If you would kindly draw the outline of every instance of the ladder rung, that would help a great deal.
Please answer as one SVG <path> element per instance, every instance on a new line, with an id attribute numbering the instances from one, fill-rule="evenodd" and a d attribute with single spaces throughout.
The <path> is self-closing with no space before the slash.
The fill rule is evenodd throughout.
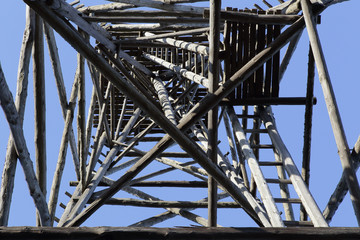
<path id="1" fill-rule="evenodd" d="M 268 133 L 267 129 L 244 129 L 244 132 L 247 133 Z"/>
<path id="2" fill-rule="evenodd" d="M 268 183 L 284 184 L 292 184 L 291 180 L 289 179 L 273 179 L 267 178 L 266 181 Z"/>
<path id="3" fill-rule="evenodd" d="M 300 199 L 292 198 L 274 198 L 274 201 L 277 203 L 302 203 Z"/>
<path id="4" fill-rule="evenodd" d="M 314 226 L 312 222 L 310 221 L 283 221 L 285 225 L 285 226 L 290 227 L 312 227 Z"/>
<path id="5" fill-rule="evenodd" d="M 260 166 L 282 166 L 283 164 L 282 162 L 266 161 L 260 161 L 258 162 Z"/>
<path id="6" fill-rule="evenodd" d="M 273 145 L 269 144 L 261 144 L 259 145 L 251 145 L 251 148 L 253 148 L 260 149 L 258 148 L 267 149 L 272 149 L 273 147 Z"/>
<path id="7" fill-rule="evenodd" d="M 161 140 L 163 138 L 161 137 L 144 137 L 142 138 L 141 138 L 140 142 L 157 142 Z M 126 142 L 131 140 L 134 138 L 132 137 L 127 137 L 125 141 L 126 141 Z"/>
<path id="8" fill-rule="evenodd" d="M 239 118 L 259 118 L 259 115 L 254 115 L 246 114 L 248 115 L 244 114 L 237 114 L 236 116 Z"/>

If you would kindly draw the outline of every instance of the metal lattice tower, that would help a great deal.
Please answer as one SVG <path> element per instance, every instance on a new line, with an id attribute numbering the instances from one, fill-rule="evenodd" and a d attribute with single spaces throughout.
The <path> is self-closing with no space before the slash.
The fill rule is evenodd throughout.
<path id="1" fill-rule="evenodd" d="M 0 103 L 10 127 L 11 135 L 7 150 L 0 195 L 0 225 L 7 227 L 17 158 L 19 160 L 38 213 L 38 225 L 66 227 L 80 226 L 95 213 L 101 213 L 103 207 L 141 209 L 125 211 L 126 215 L 141 215 L 143 208 L 164 210 L 135 222 L 128 222 L 125 226 L 149 227 L 180 216 L 202 226 L 222 226 L 216 215 L 225 209 L 232 209 L 231 214 L 246 214 L 257 226 L 272 227 L 301 226 L 327 227 L 346 192 L 350 190 L 355 215 L 360 222 L 360 191 L 355 172 L 359 165 L 360 142 L 351 152 L 346 140 L 316 26 L 320 20 L 319 16 L 328 6 L 342 1 L 330 0 L 291 0 L 279 3 L 263 1 L 263 6 L 255 5 L 255 9 L 238 9 L 232 6 L 221 9 L 221 1 L 181 0 L 118 0 L 98 5 L 85 5 L 77 1 L 70 3 L 60 0 L 23 0 L 28 5 L 26 25 L 20 59 L 16 98 L 13 99 L 2 71 L 0 77 Z M 309 174 L 312 112 L 315 102 L 313 92 L 315 68 L 318 72 L 343 169 L 343 175 L 325 210 L 321 211 L 309 189 Z M 63 132 L 58 154 L 51 153 L 53 159 L 58 159 L 51 186 L 47 186 L 47 161 L 46 144 L 54 144 L 46 141 L 45 120 L 44 37 L 48 46 L 65 126 L 58 129 Z M 303 161 L 302 166 L 297 166 L 279 133 L 272 109 L 273 105 L 305 105 Z M 310 44 L 306 97 L 281 97 L 280 87 L 284 74 L 304 30 L 308 33 Z M 35 125 L 35 166 L 31 161 L 23 129 L 29 63 L 31 56 L 34 69 Z M 73 85 L 64 81 L 57 43 L 58 38 L 64 38 L 77 52 L 77 67 Z M 67 188 L 63 179 L 65 160 L 71 167 L 73 179 Z M 69 200 L 60 204 L 64 208 L 59 208 L 59 199 Z M 199 213 L 193 209 L 208 209 Z M 68 198 L 63 198 L 65 187 Z"/>

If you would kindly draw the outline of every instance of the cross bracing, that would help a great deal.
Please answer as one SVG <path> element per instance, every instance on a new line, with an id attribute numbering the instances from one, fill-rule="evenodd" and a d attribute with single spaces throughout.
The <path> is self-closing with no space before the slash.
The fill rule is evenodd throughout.
<path id="1" fill-rule="evenodd" d="M 329 114 L 344 169 L 343 186 L 338 192 L 344 193 L 347 184 L 353 197 L 354 213 L 358 213 L 358 184 L 352 162 L 358 158 L 357 150 L 349 151 L 316 28 L 319 14 L 335 1 L 312 2 L 306 1 L 289 1 L 273 7 L 266 3 L 255 10 L 213 7 L 220 3 L 215 1 L 207 8 L 185 4 L 193 1 L 117 1 L 113 3 L 93 6 L 59 1 L 30 1 L 24 1 L 29 7 L 22 51 L 23 65 L 28 64 L 30 54 L 33 50 L 34 80 L 37 94 L 35 107 L 36 167 L 32 166 L 23 132 L 21 120 L 23 100 L 19 97 L 12 101 L 4 75 L 2 76 L 1 103 L 13 137 L 9 143 L 7 161 L 19 158 L 39 215 L 39 224 L 46 226 L 79 226 L 105 206 L 130 206 L 165 209 L 162 213 L 125 224 L 133 226 L 150 226 L 180 216 L 202 226 L 220 226 L 216 214 L 224 208 L 234 208 L 247 215 L 257 226 L 274 227 L 297 226 L 327 226 L 336 209 L 330 204 L 323 214 L 308 188 L 307 166 L 309 159 L 304 157 L 304 174 L 299 170 L 281 137 L 271 107 L 273 105 L 305 105 L 305 137 L 311 134 L 311 113 L 313 104 L 311 68 L 316 65 L 329 109 Z M 46 38 L 57 84 L 64 120 L 63 135 L 59 149 L 56 169 L 51 187 L 46 185 L 46 162 L 50 155 L 46 152 L 44 131 L 45 119 L 44 88 L 42 51 L 44 47 L 43 34 Z M 313 58 L 309 58 L 309 77 L 306 97 L 281 97 L 279 89 L 289 59 L 303 30 L 308 32 Z M 72 85 L 65 86 L 60 65 L 54 30 L 78 52 L 76 74 Z M 65 183 L 61 180 L 65 161 L 73 163 L 74 178 L 71 184 L 68 203 L 63 202 L 64 210 L 58 207 L 59 188 Z M 11 196 L 3 191 L 12 191 L 12 172 L 15 168 L 9 166 L 3 177 L 1 211 L 2 224 L 7 225 Z M 190 192 L 179 199 L 171 194 L 174 191 Z M 27 87 L 25 81 L 19 77 L 18 89 Z M 194 211 L 199 208 L 208 208 L 208 213 Z M 86 92 L 87 85 L 93 86 L 92 93 Z M 338 204 L 341 198 L 340 194 L 333 201 Z M 69 146 L 71 155 L 65 155 Z M 66 96 L 66 87 L 70 95 Z M 268 176 L 272 168 L 272 176 Z"/>

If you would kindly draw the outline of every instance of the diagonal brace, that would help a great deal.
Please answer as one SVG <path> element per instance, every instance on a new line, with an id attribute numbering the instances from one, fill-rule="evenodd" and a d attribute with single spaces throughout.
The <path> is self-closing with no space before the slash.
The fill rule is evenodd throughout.
<path id="1" fill-rule="evenodd" d="M 351 199 L 358 224 L 360 225 L 360 189 L 358 180 L 351 159 L 350 152 L 343 126 L 339 110 L 331 82 L 324 55 L 318 34 L 311 9 L 312 6 L 309 0 L 301 0 L 301 4 L 309 37 L 319 77 L 319 80 L 321 84 L 329 116 L 338 150 L 346 181 L 349 188 Z"/>

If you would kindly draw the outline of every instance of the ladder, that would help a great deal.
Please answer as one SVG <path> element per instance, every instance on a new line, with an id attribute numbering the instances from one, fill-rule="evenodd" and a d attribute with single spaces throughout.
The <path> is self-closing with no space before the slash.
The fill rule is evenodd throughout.
<path id="1" fill-rule="evenodd" d="M 226 111 L 233 129 L 233 133 L 239 154 L 239 162 L 237 166 L 242 177 L 250 192 L 256 197 L 258 191 L 262 203 L 268 214 L 270 219 L 280 217 L 282 222 L 286 226 L 304 226 L 327 227 L 328 225 L 296 166 L 290 154 L 282 140 L 278 132 L 270 107 L 254 107 L 254 114 L 248 114 L 247 106 L 243 107 L 242 114 L 236 114 L 233 106 L 226 106 Z M 294 204 L 303 205 L 311 220 L 305 221 L 296 220 L 294 214 Z M 260 150 L 273 150 L 274 160 L 260 161 Z M 264 177 L 264 173 L 270 173 L 269 168 L 275 168 L 277 175 L 268 179 Z M 252 129 L 247 126 L 249 118 L 253 120 Z M 259 140 L 265 141 L 267 136 L 271 143 L 262 144 Z M 295 191 L 289 191 L 291 185 Z M 250 167 L 241 166 L 246 163 Z M 250 169 L 250 173 L 246 173 L 246 169 Z M 283 213 L 278 210 L 281 206 Z M 274 197 L 280 193 L 280 197 Z M 265 183 L 267 187 L 261 186 Z M 297 195 L 295 198 L 290 195 Z M 238 120 L 242 119 L 242 124 Z M 274 187 L 275 183 L 278 187 Z M 273 205 L 275 202 L 275 210 Z M 249 179 L 248 175 L 252 176 Z"/>

